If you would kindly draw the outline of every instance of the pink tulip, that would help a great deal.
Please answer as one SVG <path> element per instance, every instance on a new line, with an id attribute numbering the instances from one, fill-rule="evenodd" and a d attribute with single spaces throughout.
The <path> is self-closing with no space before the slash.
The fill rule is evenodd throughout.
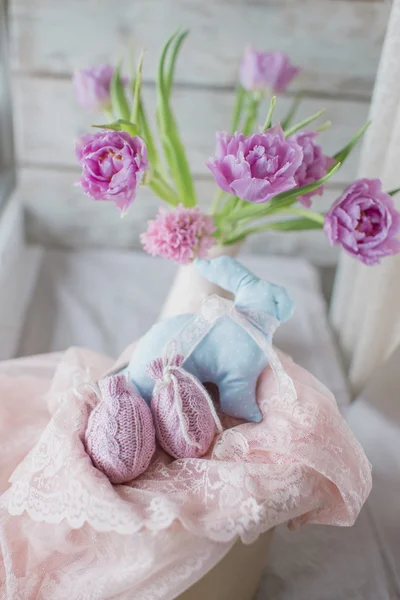
<path id="1" fill-rule="evenodd" d="M 296 186 L 295 174 L 303 159 L 303 151 L 299 144 L 292 138 L 286 139 L 279 124 L 264 132 L 247 136 L 237 132 L 233 135 L 223 132 L 217 132 L 217 138 L 216 157 L 209 160 L 206 164 L 213 174 L 219 187 L 223 190 L 242 199 L 255 203 L 266 202 L 275 196 Z"/>
<path id="2" fill-rule="evenodd" d="M 356 181 L 349 186 L 332 206 L 325 216 L 324 230 L 332 245 L 341 245 L 346 251 L 365 264 L 370 265 L 378 264 L 382 257 L 393 255 L 400 252 L 400 212 L 395 209 L 393 198 L 382 190 L 382 184 L 380 180 L 363 178 Z"/>
<path id="3" fill-rule="evenodd" d="M 245 51 L 240 68 L 239 77 L 241 84 L 246 90 L 251 91 L 262 89 L 267 89 L 273 94 L 277 94 L 285 91 L 289 84 L 300 71 L 300 67 L 296 67 L 291 64 L 287 55 L 280 51 L 270 52 L 260 52 L 248 46 Z"/>
<path id="4" fill-rule="evenodd" d="M 86 194 L 93 199 L 114 202 L 121 211 L 125 212 L 133 201 L 140 183 L 148 165 L 146 145 L 140 137 L 132 137 L 128 132 L 120 131 L 102 130 L 95 134 L 85 134 L 76 140 L 76 155 L 82 168 L 82 174 L 79 183 Z"/>
<path id="5" fill-rule="evenodd" d="M 91 67 L 87 69 L 76 69 L 73 76 L 73 84 L 78 102 L 87 110 L 93 112 L 98 112 L 111 107 L 110 92 L 110 86 L 114 73 L 114 69 L 111 65 L 106 64 L 95 67 Z"/>
<path id="6" fill-rule="evenodd" d="M 335 163 L 334 159 L 324 154 L 322 147 L 315 142 L 319 133 L 304 131 L 293 135 L 290 139 L 294 140 L 300 145 L 303 150 L 303 160 L 295 174 L 296 183 L 299 187 L 313 183 L 326 175 L 328 169 Z M 315 195 L 322 195 L 324 188 L 323 184 L 312 191 L 297 198 L 308 209 L 311 205 L 311 198 Z"/>

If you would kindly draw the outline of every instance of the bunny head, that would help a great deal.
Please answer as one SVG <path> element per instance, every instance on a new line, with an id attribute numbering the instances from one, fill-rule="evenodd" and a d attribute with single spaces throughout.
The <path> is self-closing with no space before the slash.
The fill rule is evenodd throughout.
<path id="1" fill-rule="evenodd" d="M 266 313 L 283 322 L 287 321 L 293 314 L 294 306 L 292 301 L 284 288 L 257 278 L 253 273 L 232 257 L 223 256 L 212 260 L 198 259 L 194 263 L 198 271 L 209 281 L 232 293 L 235 297 L 235 305 L 239 308 Z"/>

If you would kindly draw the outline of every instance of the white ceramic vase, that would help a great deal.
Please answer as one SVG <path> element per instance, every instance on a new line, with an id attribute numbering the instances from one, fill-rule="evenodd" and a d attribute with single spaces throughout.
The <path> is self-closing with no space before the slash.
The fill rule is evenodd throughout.
<path id="1" fill-rule="evenodd" d="M 210 600 L 252 600 L 257 590 L 266 561 L 267 553 L 273 533 L 272 529 L 260 536 L 258 541 L 248 547 L 238 541 L 224 558 L 202 578 L 188 590 L 175 600 L 202 600 L 206 597 Z M 180 266 L 171 287 L 160 314 L 160 319 L 186 313 L 195 313 L 199 310 L 202 300 L 214 293 L 227 298 L 232 298 L 232 295 L 204 278 L 196 270 L 192 264 L 185 266 Z M 244 244 L 239 243 L 234 245 L 214 247 L 209 253 L 210 259 L 225 255 L 236 257 Z"/>

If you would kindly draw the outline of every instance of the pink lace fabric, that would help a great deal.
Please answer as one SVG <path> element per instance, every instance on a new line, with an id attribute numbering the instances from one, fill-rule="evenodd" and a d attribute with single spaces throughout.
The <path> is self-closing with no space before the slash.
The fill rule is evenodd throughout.
<path id="1" fill-rule="evenodd" d="M 263 532 L 280 523 L 296 528 L 306 523 L 319 523 L 348 526 L 353 524 L 370 491 L 371 483 L 370 466 L 361 447 L 338 412 L 334 396 L 311 375 L 262 340 L 268 353 L 269 365 L 259 379 L 257 396 L 263 419 L 261 423 L 242 423 L 225 418 L 221 421 L 225 431 L 217 435 L 205 458 L 174 460 L 162 451 L 157 451 L 148 470 L 129 485 L 113 485 L 92 463 L 85 451 L 83 438 L 89 412 L 97 400 L 94 392 L 98 379 L 122 365 L 86 350 L 72 349 L 63 354 L 2 363 L 0 367 L 0 533 L 0 598 L 8 600 L 103 600 L 110 598 L 144 600 L 172 600 L 213 566 L 239 537 L 246 543 L 251 543 Z M 208 324 L 196 318 L 196 332 L 204 331 L 220 313 L 240 319 L 226 303 L 218 307 L 209 304 L 202 317 Z M 182 346 L 192 348 L 196 337 L 192 327 Z"/>
<path id="2" fill-rule="evenodd" d="M 151 412 L 145 401 L 133 388 L 131 384 L 124 375 L 118 374 L 99 380 L 99 391 L 101 395 L 101 400 L 93 410 L 90 415 L 84 437 L 84 444 L 93 464 L 115 484 L 122 484 L 136 478 L 148 468 L 156 448 L 155 439 L 155 431 Z"/>
<path id="3" fill-rule="evenodd" d="M 185 357 L 181 354 L 177 354 L 176 346 L 173 342 L 167 345 L 163 356 L 154 360 L 148 367 L 148 375 L 156 381 L 152 396 L 151 407 L 157 434 L 157 441 L 166 452 L 176 458 L 199 458 L 206 454 L 215 436 L 216 430 L 222 433 L 222 427 L 214 407 L 212 399 L 205 388 L 196 377 L 189 373 L 182 367 Z"/>

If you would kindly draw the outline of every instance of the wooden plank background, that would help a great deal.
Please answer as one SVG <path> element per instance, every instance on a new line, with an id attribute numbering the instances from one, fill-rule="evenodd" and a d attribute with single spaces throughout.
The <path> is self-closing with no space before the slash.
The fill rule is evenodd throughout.
<path id="1" fill-rule="evenodd" d="M 196 179 L 200 198 L 204 205 L 215 191 L 204 162 L 213 152 L 215 130 L 228 127 L 238 65 L 244 46 L 249 42 L 259 49 L 278 49 L 286 51 L 304 70 L 295 86 L 306 91 L 300 118 L 325 106 L 334 126 L 320 137 L 327 152 L 335 152 L 367 118 L 370 97 L 390 7 L 390 1 L 344 0 L 169 0 L 119 0 L 118 4 L 103 0 L 70 0 L 67 4 L 50 0 L 11 0 L 11 42 L 17 154 L 20 165 L 20 184 L 28 212 L 28 232 L 32 239 L 69 247 L 100 246 L 136 247 L 146 219 L 154 215 L 158 203 L 147 190 L 142 190 L 129 216 L 121 222 L 108 205 L 91 203 L 72 183 L 78 176 L 73 150 L 73 140 L 93 122 L 101 122 L 104 118 L 85 114 L 75 101 L 70 81 L 73 68 L 116 60 L 132 41 L 137 49 L 145 47 L 144 95 L 151 111 L 154 107 L 154 76 L 161 44 L 179 24 L 192 30 L 178 65 L 174 105 Z M 318 262 L 330 264 L 337 259 L 320 232 L 261 236 L 252 243 L 252 249 L 283 253 L 300 253 Z M 356 153 L 338 174 L 318 206 L 326 207 L 355 176 L 358 158 Z M 278 117 L 289 107 L 293 91 L 279 99 Z"/>

